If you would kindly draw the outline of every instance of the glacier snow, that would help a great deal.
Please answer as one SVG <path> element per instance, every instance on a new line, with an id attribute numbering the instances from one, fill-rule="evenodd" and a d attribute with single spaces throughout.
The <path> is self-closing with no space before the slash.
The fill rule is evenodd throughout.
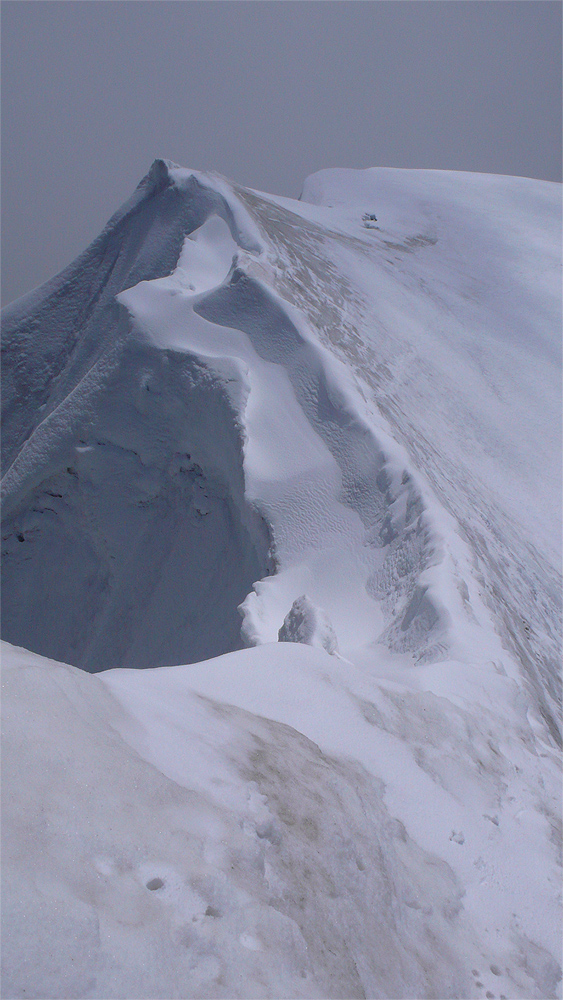
<path id="1" fill-rule="evenodd" d="M 3 681 L 3 996 L 40 998 L 287 997 L 545 998 L 561 996 L 561 186 L 529 179 L 425 170 L 325 170 L 308 178 L 297 202 L 159 160 L 91 246 L 60 275 L 3 311 L 3 486 L 2 591 Z"/>

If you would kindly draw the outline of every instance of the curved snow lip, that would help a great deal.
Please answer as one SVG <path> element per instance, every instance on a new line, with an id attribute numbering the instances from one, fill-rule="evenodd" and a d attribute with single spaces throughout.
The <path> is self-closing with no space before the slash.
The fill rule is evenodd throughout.
<path id="1" fill-rule="evenodd" d="M 169 159 L 157 158 L 130 198 L 117 211 L 110 219 L 104 231 L 114 228 L 138 209 L 141 204 L 170 188 L 182 193 L 187 200 L 199 202 L 206 200 L 208 204 L 207 216 L 215 211 L 225 219 L 236 242 L 247 251 L 254 254 L 260 254 L 263 248 L 258 228 L 234 192 L 227 179 L 216 173 L 207 173 L 182 167 Z"/>
<path id="2" fill-rule="evenodd" d="M 224 283 L 193 302 L 194 312 L 216 326 L 243 332 L 262 361 L 281 368 L 288 376 L 294 400 L 335 464 L 337 475 L 330 501 L 320 483 L 308 479 L 288 493 L 280 467 L 278 491 L 272 496 L 261 482 L 261 471 L 253 453 L 251 431 L 243 413 L 241 419 L 246 428 L 245 467 L 248 492 L 271 526 L 276 553 L 277 577 L 256 584 L 241 607 L 243 637 L 250 646 L 295 634 L 314 645 L 315 628 L 280 626 L 280 617 L 302 617 L 300 586 L 314 587 L 308 605 L 324 609 L 319 614 L 328 616 L 327 633 L 336 633 L 329 643 L 335 652 L 343 630 L 347 637 L 341 644 L 350 647 L 352 633 L 366 620 L 365 634 L 396 651 L 414 653 L 417 660 L 446 655 L 450 618 L 431 567 L 444 562 L 444 541 L 419 488 L 408 468 L 408 460 L 393 444 L 387 451 L 352 399 L 343 367 L 320 346 L 307 328 L 303 317 L 262 281 L 238 264 Z M 335 521 L 341 525 L 341 536 L 331 554 L 324 559 L 314 548 L 315 526 L 306 511 L 327 519 L 322 547 L 328 545 Z M 342 610 L 340 588 L 352 584 L 346 562 L 352 550 L 356 561 L 355 585 L 364 596 L 351 613 Z M 377 625 L 382 611 L 388 622 L 383 629 Z M 378 592 L 377 580 L 386 582 L 384 594 Z M 345 526 L 347 518 L 357 526 Z M 252 378 L 248 404 L 252 400 Z"/>
<path id="3" fill-rule="evenodd" d="M 113 215 L 99 236 L 72 264 L 51 280 L 5 308 L 2 313 L 3 361 L 3 410 L 2 465 L 5 471 L 42 419 L 66 398 L 102 354 L 116 347 L 116 341 L 129 333 L 120 322 L 117 294 L 141 282 L 169 275 L 175 270 L 184 240 L 214 214 L 223 217 L 235 242 L 245 252 L 259 259 L 262 249 L 258 228 L 225 179 L 177 167 L 173 162 L 158 158 L 126 203 Z"/>
<path id="4" fill-rule="evenodd" d="M 360 636 L 371 643 L 379 639 L 396 650 L 422 654 L 432 636 L 432 650 L 446 650 L 444 638 L 449 619 L 429 580 L 425 586 L 425 601 L 408 605 L 422 570 L 434 562 L 440 546 L 417 487 L 397 454 L 393 461 L 349 397 L 344 370 L 321 348 L 300 314 L 267 285 L 268 268 L 256 269 L 252 255 L 240 247 L 226 218 L 214 207 L 200 227 L 187 235 L 175 270 L 170 276 L 140 283 L 119 294 L 119 302 L 127 308 L 137 335 L 158 348 L 190 354 L 211 369 L 225 383 L 243 435 L 245 495 L 270 526 L 276 575 L 257 582 L 241 604 L 242 635 L 247 645 L 276 641 L 285 616 L 303 591 L 311 589 L 310 576 L 317 577 L 314 604 L 327 609 L 340 640 L 348 647 L 357 628 L 358 605 L 365 623 Z M 355 598 L 345 611 L 338 607 L 338 574 L 342 571 Z M 382 567 L 392 585 L 383 604 L 375 582 Z M 192 190 L 195 177 L 188 171 L 179 171 L 179 183 Z M 403 569 L 392 575 L 393 554 Z M 326 574 L 329 561 L 336 567 Z"/>
<path id="5" fill-rule="evenodd" d="M 229 181 L 217 172 L 205 173 L 183 168 L 169 161 L 156 161 L 165 163 L 169 182 L 189 198 L 201 198 L 202 192 L 213 201 L 215 211 L 224 218 L 231 231 L 234 240 L 243 249 L 252 254 L 260 255 L 263 251 L 263 246 L 260 231 L 243 204 L 237 197 Z"/>

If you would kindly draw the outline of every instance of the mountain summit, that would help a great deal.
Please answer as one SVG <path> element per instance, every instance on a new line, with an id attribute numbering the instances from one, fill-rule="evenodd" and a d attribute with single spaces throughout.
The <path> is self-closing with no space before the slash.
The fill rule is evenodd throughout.
<path id="1" fill-rule="evenodd" d="M 223 179 L 157 159 L 133 195 L 74 265 L 3 311 L 3 552 L 2 627 L 7 694 L 5 786 L 11 796 L 5 828 L 5 996 L 549 997 L 559 995 L 558 874 L 561 606 L 560 539 L 560 186 L 528 179 L 422 170 L 325 170 L 307 179 L 299 202 L 250 190 Z M 89 783 L 109 790 L 105 805 L 83 795 Z M 160 824 L 153 824 L 158 801 L 167 802 Z"/>

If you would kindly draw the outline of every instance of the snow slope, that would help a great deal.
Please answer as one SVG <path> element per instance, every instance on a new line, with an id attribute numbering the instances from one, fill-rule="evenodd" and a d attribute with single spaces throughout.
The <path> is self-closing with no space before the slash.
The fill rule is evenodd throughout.
<path id="1" fill-rule="evenodd" d="M 4 995 L 47 997 L 560 997 L 560 425 L 560 187 L 546 182 L 436 171 L 326 170 L 308 179 L 298 203 L 157 160 L 147 177 L 90 248 L 66 272 L 3 312 L 3 420 L 4 854 Z"/>

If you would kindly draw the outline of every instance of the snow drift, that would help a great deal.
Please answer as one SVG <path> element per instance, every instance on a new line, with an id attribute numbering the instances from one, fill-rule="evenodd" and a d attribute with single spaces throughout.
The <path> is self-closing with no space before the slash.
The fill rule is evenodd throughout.
<path id="1" fill-rule="evenodd" d="M 60 276 L 5 310 L 3 320 L 3 553 L 2 630 L 5 653 L 5 988 L 11 996 L 549 997 L 559 995 L 560 729 L 560 188 L 542 181 L 431 171 L 323 171 L 307 180 L 299 203 L 257 192 L 159 160 L 92 246 Z M 108 789 L 100 801 L 83 792 L 87 787 Z"/>

